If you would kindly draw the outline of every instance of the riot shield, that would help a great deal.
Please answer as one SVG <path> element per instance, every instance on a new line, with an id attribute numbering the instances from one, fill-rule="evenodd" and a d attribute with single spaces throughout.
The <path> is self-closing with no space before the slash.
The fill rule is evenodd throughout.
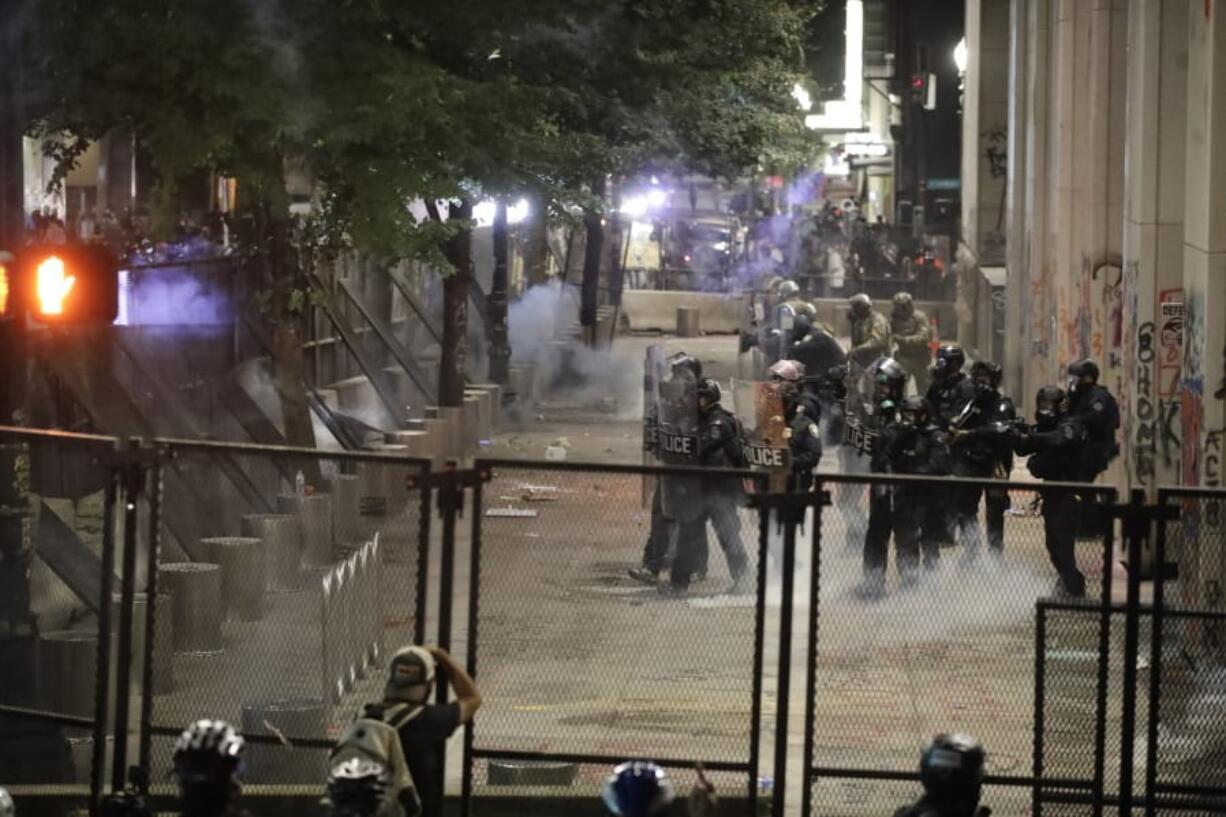
<path id="1" fill-rule="evenodd" d="M 657 381 L 657 396 L 658 418 L 656 436 L 656 448 L 660 465 L 697 467 L 699 448 L 697 381 L 689 367 L 669 367 L 665 361 L 663 374 Z M 701 480 L 697 476 L 663 475 L 660 482 L 662 512 L 665 516 L 679 522 L 695 520 L 702 512 Z"/>
<path id="2" fill-rule="evenodd" d="M 842 470 L 846 473 L 869 473 L 872 447 L 877 435 L 873 396 L 875 388 L 874 367 L 865 368 L 849 360 L 845 423 L 840 455 Z"/>
<path id="3" fill-rule="evenodd" d="M 791 460 L 784 406 L 780 386 L 773 383 L 733 380 L 734 412 L 745 433 L 744 451 L 749 467 L 769 474 L 768 483 L 770 492 L 785 491 L 787 479 L 791 471 Z"/>
<path id="4" fill-rule="evenodd" d="M 652 466 L 661 464 L 658 455 L 658 425 L 659 407 L 657 401 L 657 386 L 665 370 L 664 362 L 665 358 L 664 347 L 660 343 L 647 346 L 644 362 L 643 393 L 643 406 L 642 410 L 643 424 L 642 454 L 644 466 Z M 655 474 L 644 474 L 642 480 L 642 499 L 643 507 L 650 507 L 657 482 Z"/>
<path id="5" fill-rule="evenodd" d="M 741 342 L 737 364 L 738 377 L 749 379 L 763 376 L 765 371 L 763 345 L 767 323 L 764 293 L 753 291 L 748 297 L 742 315 L 740 334 Z"/>

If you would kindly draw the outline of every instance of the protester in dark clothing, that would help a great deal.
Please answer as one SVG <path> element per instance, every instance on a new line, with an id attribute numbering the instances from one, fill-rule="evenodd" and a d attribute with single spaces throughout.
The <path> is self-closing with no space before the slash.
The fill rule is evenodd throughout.
<path id="1" fill-rule="evenodd" d="M 483 701 L 474 681 L 446 651 L 438 647 L 411 647 L 401 648 L 392 658 L 384 698 L 384 705 L 403 703 L 412 705 L 403 715 L 390 723 L 399 733 L 402 749 L 421 802 L 422 817 L 441 817 L 443 805 L 442 763 L 447 740 L 459 726 L 470 722 Z M 457 700 L 446 704 L 429 704 L 428 700 L 435 684 L 436 672 L 448 680 Z"/>
<path id="2" fill-rule="evenodd" d="M 924 570 L 935 570 L 939 565 L 940 549 L 945 533 L 945 517 L 951 501 L 948 491 L 926 484 L 902 483 L 894 487 L 894 534 L 899 571 L 904 587 L 917 582 L 921 553 Z M 948 435 L 932 421 L 928 405 L 923 398 L 912 396 L 902 400 L 899 413 L 899 422 L 888 427 L 883 434 L 882 445 L 890 473 L 919 476 L 945 476 L 951 472 Z M 884 568 L 886 553 L 875 554 L 876 561 Z"/>

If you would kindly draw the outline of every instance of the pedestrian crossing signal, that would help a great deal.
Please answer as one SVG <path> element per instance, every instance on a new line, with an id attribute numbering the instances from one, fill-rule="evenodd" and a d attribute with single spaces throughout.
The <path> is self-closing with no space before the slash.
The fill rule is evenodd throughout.
<path id="1" fill-rule="evenodd" d="M 17 283 L 20 294 L 19 303 L 36 322 L 44 324 L 113 323 L 118 311 L 118 272 L 115 258 L 105 246 L 90 244 L 71 244 L 28 248 L 22 256 Z M 15 300 L 11 291 L 8 300 Z"/>

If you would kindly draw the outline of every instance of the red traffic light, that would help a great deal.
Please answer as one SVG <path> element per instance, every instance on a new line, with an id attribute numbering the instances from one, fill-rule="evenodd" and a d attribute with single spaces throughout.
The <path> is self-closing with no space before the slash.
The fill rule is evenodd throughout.
<path id="1" fill-rule="evenodd" d="M 115 319 L 118 309 L 118 273 L 116 259 L 105 246 L 93 244 L 70 244 L 29 247 L 23 254 L 16 288 L 20 293 L 19 302 L 34 320 L 46 324 L 100 322 L 109 324 Z"/>
<path id="2" fill-rule="evenodd" d="M 912 74 L 911 83 L 912 88 L 918 90 L 924 87 L 926 80 L 926 76 L 922 74 Z"/>

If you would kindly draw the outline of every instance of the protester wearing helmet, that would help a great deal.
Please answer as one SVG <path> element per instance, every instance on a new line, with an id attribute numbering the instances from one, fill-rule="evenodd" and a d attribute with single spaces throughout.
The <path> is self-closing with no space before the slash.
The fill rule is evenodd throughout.
<path id="1" fill-rule="evenodd" d="M 935 737 L 930 745 L 923 750 L 920 763 L 920 777 L 925 793 L 918 801 L 895 812 L 895 817 L 987 817 L 990 811 L 980 806 L 985 767 L 985 753 L 981 745 L 972 737 L 960 734 L 942 734 Z"/>
<path id="2" fill-rule="evenodd" d="M 16 813 L 15 805 L 11 796 L 5 788 L 0 787 L 0 817 L 15 817 Z"/>
<path id="3" fill-rule="evenodd" d="M 664 770 L 654 763 L 642 761 L 629 761 L 616 767 L 606 780 L 602 789 L 602 801 L 609 813 L 618 817 L 654 817 L 664 813 L 675 797 L 673 786 Z"/>
<path id="4" fill-rule="evenodd" d="M 787 425 L 786 434 L 791 455 L 792 471 L 787 484 L 787 492 L 805 492 L 811 490 L 814 476 L 823 452 L 819 427 L 821 408 L 816 398 L 804 388 L 805 367 L 796 360 L 783 360 L 772 366 L 769 372 L 771 381 L 781 387 L 784 406 L 784 419 Z"/>
<path id="5" fill-rule="evenodd" d="M 173 752 L 173 772 L 180 788 L 182 816 L 187 817 L 225 817 L 236 813 L 244 767 L 243 757 L 244 739 L 225 721 L 204 719 L 194 722 L 176 740 Z"/>
<path id="6" fill-rule="evenodd" d="M 1003 373 L 998 364 L 977 360 L 971 367 L 970 379 L 974 397 L 951 422 L 954 460 L 954 474 L 958 477 L 1007 480 L 1012 470 L 1012 433 L 1018 421 L 1013 402 L 998 391 Z M 989 552 L 998 557 L 1004 552 L 1004 515 L 1009 506 L 1009 496 L 1006 490 L 979 485 L 959 487 L 956 493 L 956 528 L 961 534 L 967 557 L 971 559 L 977 557 L 980 545 L 978 513 L 980 497 L 985 497 Z"/>
<path id="7" fill-rule="evenodd" d="M 885 317 L 874 310 L 870 299 L 865 293 L 859 293 L 848 298 L 851 344 L 848 354 L 849 359 L 862 369 L 869 367 L 874 361 L 892 354 L 892 343 L 889 322 Z"/>
<path id="8" fill-rule="evenodd" d="M 745 502 L 740 477 L 712 476 L 703 477 L 700 486 L 702 510 L 696 518 L 679 523 L 677 551 L 670 574 L 670 584 L 661 590 L 671 595 L 681 596 L 687 592 L 692 574 L 707 572 L 707 522 L 711 523 L 726 560 L 733 583 L 730 592 L 737 594 L 749 591 L 748 557 L 740 533 L 741 527 L 739 508 Z M 718 382 L 709 377 L 698 382 L 698 451 L 695 465 L 710 469 L 744 468 L 745 464 L 740 427 L 735 417 L 721 406 L 722 391 Z"/>
<path id="9" fill-rule="evenodd" d="M 916 308 L 911 293 L 898 291 L 893 297 L 893 306 L 890 319 L 892 337 L 897 348 L 895 358 L 915 381 L 917 393 L 924 396 L 930 384 L 929 369 L 932 357 L 930 346 L 933 339 L 933 330 L 927 316 L 923 311 Z"/>
<path id="10" fill-rule="evenodd" d="M 933 570 L 939 566 L 940 547 L 944 537 L 946 499 L 943 490 L 922 484 L 901 483 L 894 490 L 893 524 L 898 569 L 904 588 L 917 582 L 921 555 L 925 570 Z M 926 401 L 917 395 L 901 400 L 897 421 L 884 430 L 881 441 L 881 455 L 885 460 L 887 473 L 920 476 L 944 476 L 950 473 L 948 435 L 933 422 Z M 871 553 L 866 550 L 864 562 L 872 564 L 874 578 L 880 590 L 887 565 L 887 554 L 884 549 Z M 889 541 L 875 540 L 874 548 Z"/>
<path id="11" fill-rule="evenodd" d="M 398 732 L 402 749 L 420 802 L 422 815 L 442 814 L 443 805 L 442 762 L 447 740 L 459 726 L 470 722 L 482 703 L 481 695 L 474 681 L 448 652 L 438 647 L 407 646 L 399 650 L 391 656 L 383 701 L 378 705 L 383 711 L 381 717 Z M 438 676 L 448 680 L 456 699 L 448 704 L 429 704 L 428 700 Z"/>
<path id="12" fill-rule="evenodd" d="M 951 422 L 974 397 L 974 387 L 963 368 L 967 358 L 961 347 L 955 344 L 943 344 L 938 350 L 932 372 L 933 380 L 924 396 L 932 409 L 935 421 L 943 428 L 948 429 Z"/>
<path id="13" fill-rule="evenodd" d="M 1093 360 L 1081 359 L 1068 366 L 1069 391 L 1069 411 L 1081 421 L 1085 428 L 1088 440 L 1086 468 L 1091 475 L 1087 481 L 1097 478 L 1118 455 L 1120 451 L 1116 434 L 1120 425 L 1120 412 L 1117 402 L 1107 389 L 1099 384 L 1099 368 Z"/>
<path id="14" fill-rule="evenodd" d="M 1048 386 L 1040 389 L 1036 396 L 1036 425 L 1022 434 L 1014 445 L 1018 453 L 1030 456 L 1027 465 L 1033 476 L 1045 481 L 1083 481 L 1088 473 L 1085 466 L 1087 437 L 1084 425 L 1079 418 L 1069 413 L 1067 394 L 1058 387 Z M 1046 548 L 1059 577 L 1056 595 L 1078 598 L 1085 597 L 1085 578 L 1077 566 L 1075 556 L 1075 539 L 1078 526 L 1076 496 L 1067 490 L 1041 489 Z"/>

